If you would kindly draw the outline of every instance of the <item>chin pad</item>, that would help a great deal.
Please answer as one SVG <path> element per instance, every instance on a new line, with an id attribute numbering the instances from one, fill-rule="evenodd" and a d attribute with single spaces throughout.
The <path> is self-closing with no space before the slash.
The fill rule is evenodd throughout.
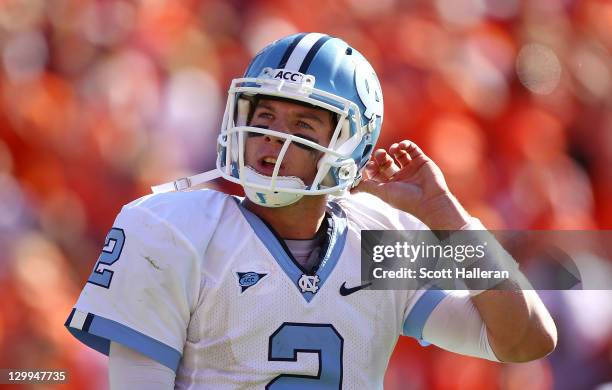
<path id="1" fill-rule="evenodd" d="M 275 190 L 273 191 L 257 189 L 249 185 L 255 184 L 265 186 L 270 186 L 271 181 L 271 177 L 259 173 L 249 166 L 244 167 L 244 188 L 246 196 L 254 203 L 267 207 L 283 207 L 294 203 L 303 197 L 303 194 L 298 194 L 283 192 L 283 189 L 306 189 L 306 186 L 300 178 L 292 176 L 277 176 Z"/>

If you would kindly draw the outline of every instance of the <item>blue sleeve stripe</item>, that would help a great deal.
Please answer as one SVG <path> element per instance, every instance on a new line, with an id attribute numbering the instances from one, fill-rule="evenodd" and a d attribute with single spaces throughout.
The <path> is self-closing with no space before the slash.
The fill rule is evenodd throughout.
<path id="1" fill-rule="evenodd" d="M 432 289 L 426 291 L 419 299 L 411 310 L 404 323 L 403 330 L 404 335 L 415 338 L 420 341 L 423 340 L 422 333 L 426 322 L 431 313 L 447 294 L 443 291 L 438 289 Z"/>
<path id="2" fill-rule="evenodd" d="M 111 341 L 116 342 L 133 349 L 146 356 L 168 367 L 176 373 L 181 357 L 181 353 L 173 348 L 163 343 L 126 326 L 112 320 L 102 317 L 91 314 L 87 315 L 91 320 L 87 331 L 69 326 L 68 320 L 66 324 L 68 329 L 75 337 L 88 346 L 108 356 Z"/>

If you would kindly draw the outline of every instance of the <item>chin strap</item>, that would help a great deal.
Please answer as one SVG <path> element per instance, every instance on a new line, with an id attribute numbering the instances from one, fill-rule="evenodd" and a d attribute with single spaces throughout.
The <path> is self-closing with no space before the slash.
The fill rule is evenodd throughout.
<path id="1" fill-rule="evenodd" d="M 214 169 L 209 171 L 198 174 L 192 176 L 180 178 L 174 181 L 150 187 L 152 191 L 155 194 L 174 191 L 182 191 L 199 185 L 215 179 L 221 177 L 221 174 L 218 169 Z"/>
<path id="2" fill-rule="evenodd" d="M 302 194 L 286 193 L 282 192 L 282 188 L 302 189 L 306 187 L 302 180 L 296 177 L 285 177 L 279 176 L 276 183 L 277 187 L 280 191 L 260 190 L 244 186 L 245 194 L 251 201 L 266 207 L 282 207 L 296 202 L 303 196 Z M 184 191 L 223 176 L 218 168 L 209 171 L 187 177 L 180 178 L 176 180 L 151 187 L 153 194 L 177 191 Z M 251 168 L 247 166 L 245 170 L 246 181 L 268 186 L 270 182 L 270 177 L 260 174 Z"/>

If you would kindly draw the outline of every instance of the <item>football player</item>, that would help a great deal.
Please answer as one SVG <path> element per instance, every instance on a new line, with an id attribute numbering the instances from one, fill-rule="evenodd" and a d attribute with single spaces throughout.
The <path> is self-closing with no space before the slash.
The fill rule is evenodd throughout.
<path id="1" fill-rule="evenodd" d="M 244 187 L 245 199 L 206 189 L 190 189 L 210 177 L 204 173 L 156 188 L 156 193 L 124 205 L 107 237 L 105 246 L 65 326 L 86 345 L 108 355 L 111 388 L 286 389 L 381 389 L 386 367 L 400 334 L 458 353 L 498 361 L 525 361 L 542 357 L 554 348 L 557 336 L 554 324 L 535 291 L 522 291 L 514 278 L 504 279 L 505 288 L 463 294 L 436 289 L 396 290 L 370 290 L 360 281 L 361 230 L 484 229 L 478 220 L 472 218 L 451 194 L 439 169 L 413 142 L 403 141 L 386 150 L 373 150 L 383 122 L 383 96 L 376 73 L 360 52 L 341 39 L 318 33 L 298 33 L 273 42 L 254 57 L 243 77 L 232 81 L 218 144 L 217 174 Z"/>

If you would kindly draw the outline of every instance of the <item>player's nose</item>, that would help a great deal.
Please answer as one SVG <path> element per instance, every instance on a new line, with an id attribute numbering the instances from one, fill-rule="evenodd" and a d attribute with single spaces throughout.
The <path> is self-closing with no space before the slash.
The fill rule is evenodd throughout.
<path id="1" fill-rule="evenodd" d="M 283 138 L 272 135 L 266 134 L 265 137 L 265 141 L 274 144 L 283 144 L 284 140 Z"/>
<path id="2" fill-rule="evenodd" d="M 286 119 L 279 115 L 274 120 L 269 126 L 269 129 L 282 133 L 289 133 L 289 127 L 288 123 Z M 268 142 L 281 144 L 285 142 L 285 138 L 277 136 L 267 134 L 264 139 Z"/>

